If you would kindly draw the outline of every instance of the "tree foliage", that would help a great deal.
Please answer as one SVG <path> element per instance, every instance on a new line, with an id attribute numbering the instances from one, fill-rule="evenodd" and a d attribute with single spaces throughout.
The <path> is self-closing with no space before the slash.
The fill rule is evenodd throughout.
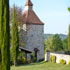
<path id="1" fill-rule="evenodd" d="M 54 51 L 58 51 L 63 50 L 63 46 L 62 41 L 58 34 L 57 34 L 55 35 L 54 36 L 54 44 L 53 48 L 54 46 Z"/>
<path id="2" fill-rule="evenodd" d="M 68 39 L 68 49 L 70 52 L 70 26 L 69 24 L 69 28 Z"/>
<path id="3" fill-rule="evenodd" d="M 63 40 L 63 49 L 66 50 L 68 49 L 68 38 L 67 38 Z"/>
<path id="4" fill-rule="evenodd" d="M 10 70 L 10 40 L 9 42 L 10 34 L 9 21 L 9 0 L 0 0 L 0 70 Z"/>
<path id="5" fill-rule="evenodd" d="M 45 50 L 47 47 L 47 50 L 53 51 L 53 44 L 54 36 L 52 34 L 52 36 L 47 39 L 49 40 L 45 40 Z"/>
<path id="6" fill-rule="evenodd" d="M 58 34 L 57 34 L 53 36 L 52 35 L 49 39 L 48 37 L 48 40 L 45 41 L 45 48 L 47 48 L 47 50 L 54 51 L 59 51 L 63 50 L 63 46 L 62 41 Z"/>
<path id="7" fill-rule="evenodd" d="M 3 28 L 3 23 L 2 22 L 3 18 L 2 15 L 3 15 L 2 11 L 2 7 L 3 3 L 2 5 L 2 0 L 0 0 L 0 70 L 2 70 L 2 53 L 1 52 L 2 42 L 3 36 L 2 38 L 3 34 L 3 29 L 2 26 Z"/>
<path id="8" fill-rule="evenodd" d="M 70 11 L 70 6 L 68 9 L 69 13 Z"/>
<path id="9" fill-rule="evenodd" d="M 17 19 L 15 5 L 14 7 L 13 13 L 13 17 L 12 30 L 12 43 L 11 52 L 13 53 L 11 53 L 13 57 L 13 60 L 15 66 L 17 63 L 17 58 L 19 50 L 19 42 L 18 29 L 18 24 Z"/>

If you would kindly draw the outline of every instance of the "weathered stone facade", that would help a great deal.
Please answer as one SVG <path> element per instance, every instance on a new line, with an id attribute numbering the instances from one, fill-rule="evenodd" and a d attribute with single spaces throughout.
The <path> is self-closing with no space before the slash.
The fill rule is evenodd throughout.
<path id="1" fill-rule="evenodd" d="M 40 51 L 37 52 L 37 59 L 40 60 L 38 59 L 43 59 L 44 57 L 44 33 L 43 29 L 44 29 L 43 25 L 32 25 L 32 28 L 28 31 L 27 36 L 26 48 L 27 48 L 32 51 L 34 51 L 35 47 L 36 48 Z"/>
<path id="2" fill-rule="evenodd" d="M 23 32 L 24 29 L 19 33 L 23 35 L 22 36 L 21 39 L 25 41 L 26 47 L 25 45 L 26 49 L 27 49 L 35 53 L 34 49 L 37 48 L 38 49 L 37 56 L 37 60 L 43 59 L 44 57 L 44 32 L 43 28 L 44 30 L 44 25 L 37 25 L 31 24 L 31 28 L 30 29 L 27 33 L 27 34 L 24 35 L 24 30 Z M 26 26 L 28 29 L 28 25 L 30 28 L 29 24 Z"/>
<path id="3" fill-rule="evenodd" d="M 25 16 L 25 22 L 22 27 L 23 28 L 19 27 L 20 31 L 20 40 L 21 38 L 20 43 L 24 43 L 23 42 L 26 44 L 24 45 L 20 45 L 24 47 L 25 46 L 26 50 L 27 48 L 28 50 L 33 52 L 34 54 L 35 52 L 35 57 L 37 57 L 37 60 L 43 59 L 44 57 L 44 25 L 36 15 L 33 10 L 32 7 L 33 5 L 30 0 L 27 0 L 26 4 L 25 5 L 25 10 L 23 16 Z M 20 28 L 21 28 L 21 29 L 20 30 Z"/>

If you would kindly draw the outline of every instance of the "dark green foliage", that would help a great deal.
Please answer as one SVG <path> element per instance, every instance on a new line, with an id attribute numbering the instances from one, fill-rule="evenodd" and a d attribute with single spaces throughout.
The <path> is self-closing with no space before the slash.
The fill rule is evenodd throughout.
<path id="1" fill-rule="evenodd" d="M 10 48 L 10 65 L 14 65 L 12 53 L 12 48 Z"/>
<path id="2" fill-rule="evenodd" d="M 68 38 L 67 38 L 63 40 L 63 49 L 66 50 L 68 49 Z"/>
<path id="3" fill-rule="evenodd" d="M 1 49 L 0 50 L 0 70 L 3 70 L 1 69 L 2 67 L 2 60 Z"/>
<path id="4" fill-rule="evenodd" d="M 32 62 L 36 62 L 37 60 L 34 54 L 35 53 L 31 53 L 31 60 Z"/>
<path id="5" fill-rule="evenodd" d="M 68 39 L 68 49 L 70 52 L 70 26 L 69 24 L 69 28 Z"/>
<path id="6" fill-rule="evenodd" d="M 25 61 L 25 53 L 23 52 L 19 52 L 18 57 L 18 64 L 23 64 Z"/>
<path id="7" fill-rule="evenodd" d="M 0 70 L 2 70 L 2 57 L 1 50 L 2 44 L 2 40 L 3 30 L 2 32 L 3 28 L 2 30 L 3 25 L 2 20 L 3 20 L 2 17 L 3 19 L 2 14 L 3 14 L 2 11 L 2 0 L 0 0 Z"/>
<path id="8" fill-rule="evenodd" d="M 9 38 L 10 38 L 10 31 L 9 30 L 11 29 L 9 28 L 9 0 L 0 0 L 0 70 L 10 70 L 10 41 L 9 41 Z M 2 66 L 2 69 L 1 69 L 1 66 Z M 2 62 L 1 62 L 2 61 Z M 2 65 L 1 65 L 2 64 Z"/>
<path id="9" fill-rule="evenodd" d="M 65 52 L 65 54 L 69 54 L 68 55 L 70 54 L 70 50 L 68 48 L 68 39 L 69 41 L 68 36 L 67 38 L 63 40 L 63 48 Z"/>
<path id="10" fill-rule="evenodd" d="M 65 60 L 61 59 L 60 60 L 60 64 L 65 64 L 67 62 Z"/>
<path id="11" fill-rule="evenodd" d="M 14 65 L 18 64 L 17 63 L 17 58 L 19 51 L 19 42 L 18 29 L 18 25 L 16 13 L 15 7 L 14 6 L 13 17 L 12 30 L 12 43 L 11 52 L 13 59 Z"/>
<path id="12" fill-rule="evenodd" d="M 61 39 L 57 33 L 55 36 L 54 34 L 54 41 L 53 39 L 54 46 L 53 44 L 54 51 L 58 51 L 63 50 L 63 44 Z"/>
<path id="13" fill-rule="evenodd" d="M 68 9 L 69 13 L 70 11 L 70 6 Z"/>
<path id="14" fill-rule="evenodd" d="M 52 36 L 49 38 L 47 38 L 49 39 L 45 41 L 45 50 L 47 47 L 47 50 L 54 51 L 59 51 L 63 50 L 63 44 L 61 39 L 57 33 L 56 35 Z"/>
<path id="15" fill-rule="evenodd" d="M 25 53 L 24 52 L 20 52 L 18 55 L 18 60 L 20 60 L 21 61 L 25 55 Z"/>
<path id="16" fill-rule="evenodd" d="M 54 36 L 52 34 L 52 36 L 47 39 L 49 40 L 45 40 L 45 51 L 48 50 L 53 51 L 53 44 Z"/>
<path id="17" fill-rule="evenodd" d="M 53 63 L 57 62 L 56 61 L 56 56 L 52 55 L 50 57 L 50 61 Z"/>

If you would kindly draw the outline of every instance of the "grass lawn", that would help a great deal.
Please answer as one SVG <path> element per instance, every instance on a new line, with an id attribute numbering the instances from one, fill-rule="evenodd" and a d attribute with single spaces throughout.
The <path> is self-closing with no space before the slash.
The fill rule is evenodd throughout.
<path id="1" fill-rule="evenodd" d="M 19 66 L 15 67 L 13 66 L 12 65 L 11 70 L 70 70 L 70 65 L 65 65 L 53 63 L 47 62 L 40 62 L 38 63 L 34 63 L 27 65 Z"/>

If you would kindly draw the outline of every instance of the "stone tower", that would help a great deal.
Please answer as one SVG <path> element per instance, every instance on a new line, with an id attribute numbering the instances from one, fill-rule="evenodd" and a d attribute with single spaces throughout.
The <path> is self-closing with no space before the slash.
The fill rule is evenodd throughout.
<path id="1" fill-rule="evenodd" d="M 25 4 L 25 9 L 23 15 L 25 22 L 22 27 L 23 30 L 21 30 L 21 34 L 22 34 L 22 39 L 24 39 L 26 45 L 25 45 L 26 49 L 30 50 L 31 51 L 35 53 L 35 57 L 37 58 L 37 60 L 43 59 L 44 58 L 44 24 L 40 20 L 37 15 L 35 14 L 35 12 L 33 11 L 33 4 L 32 3 L 31 0 L 27 0 L 26 4 Z M 23 29 L 24 30 L 28 32 L 26 34 L 24 33 Z M 24 34 L 25 34 L 25 35 Z"/>

